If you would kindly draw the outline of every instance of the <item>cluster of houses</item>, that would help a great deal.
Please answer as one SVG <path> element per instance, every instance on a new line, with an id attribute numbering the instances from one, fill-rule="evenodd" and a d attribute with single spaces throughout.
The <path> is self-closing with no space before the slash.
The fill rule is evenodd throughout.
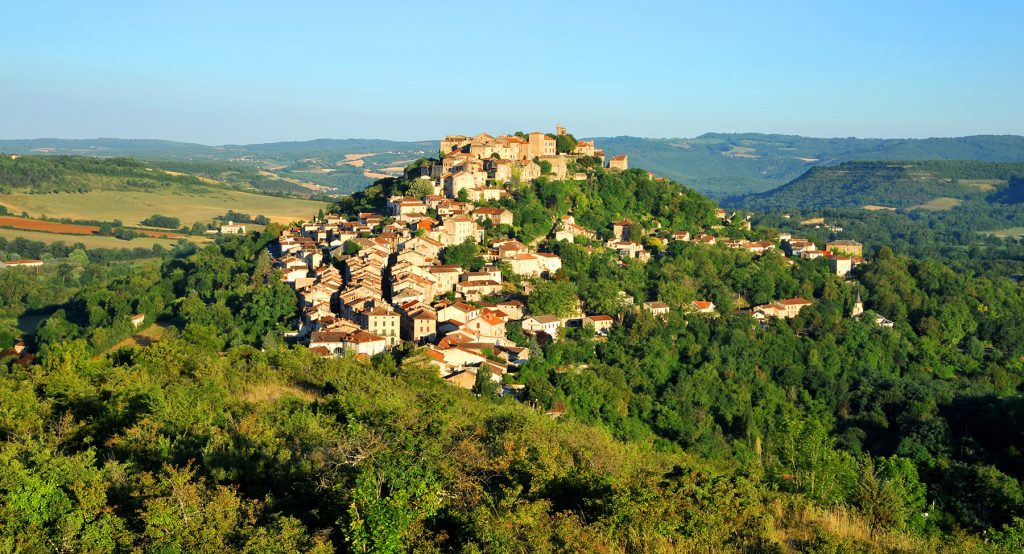
<path id="1" fill-rule="evenodd" d="M 786 254 L 792 258 L 809 259 L 823 258 L 827 261 L 832 272 L 839 277 L 845 277 L 858 265 L 866 263 L 866 259 L 863 256 L 863 245 L 857 241 L 842 239 L 827 242 L 824 249 L 820 251 L 815 243 L 806 239 L 794 238 L 788 233 L 781 233 L 780 238 L 782 247 Z"/>
<path id="2" fill-rule="evenodd" d="M 529 359 L 530 352 L 507 338 L 508 325 L 516 321 L 524 333 L 542 340 L 555 340 L 565 326 L 591 326 L 599 338 L 612 328 L 616 319 L 606 314 L 585 314 L 579 307 L 571 317 L 529 313 L 523 300 L 534 287 L 526 281 L 519 287 L 509 281 L 509 272 L 521 278 L 547 278 L 561 269 L 561 258 L 513 239 L 485 240 L 485 228 L 513 225 L 513 214 L 505 208 L 478 205 L 507 196 L 506 183 L 539 177 L 541 161 L 548 163 L 555 178 L 567 178 L 568 160 L 584 156 L 605 157 L 591 142 L 579 141 L 573 153 L 557 153 L 555 137 L 542 133 L 493 137 L 485 133 L 472 137 L 450 135 L 441 140 L 441 161 L 420 167 L 420 178 L 431 184 L 429 195 L 388 197 L 383 212 L 368 212 L 349 217 L 331 214 L 304 225 L 284 230 L 270 250 L 282 279 L 297 291 L 302 310 L 290 337 L 322 355 L 374 356 L 405 341 L 426 347 L 427 354 L 444 378 L 462 387 L 473 387 L 481 373 L 500 384 L 505 374 Z M 862 261 L 860 244 L 850 241 L 833 241 L 826 251 L 818 251 L 813 243 L 786 236 L 781 245 L 788 255 L 806 257 L 827 256 L 845 270 Z M 647 261 L 651 254 L 640 242 L 647 231 L 629 219 L 612 222 L 610 237 L 603 245 L 624 259 Z M 473 271 L 444 262 L 446 249 L 467 242 L 478 243 L 485 266 Z M 794 297 L 753 308 L 752 315 L 757 319 L 795 317 L 810 301 Z M 599 236 L 567 214 L 556 221 L 550 235 L 555 239 L 575 242 L 580 236 L 594 242 Z M 718 241 L 714 235 L 662 230 L 653 229 L 659 238 L 712 245 Z M 769 241 L 725 240 L 724 245 L 762 255 L 777 246 Z M 657 317 L 667 317 L 671 307 L 658 300 L 641 303 L 638 308 Z M 699 299 L 687 307 L 691 313 L 715 314 L 715 304 Z M 628 169 L 628 158 L 618 155 L 607 162 L 611 169 Z M 621 303 L 632 305 L 633 299 L 621 292 Z M 725 210 L 717 211 L 719 220 L 728 220 Z M 555 136 L 566 133 L 559 126 Z"/>
<path id="3" fill-rule="evenodd" d="M 510 215 L 506 210 L 480 207 L 446 198 L 415 199 L 395 197 L 387 202 L 388 215 L 362 212 L 352 220 L 336 215 L 283 231 L 271 250 L 275 264 L 281 271 L 281 278 L 296 289 L 301 303 L 301 314 L 291 335 L 321 355 L 331 356 L 349 352 L 357 356 L 374 356 L 404 341 L 427 346 L 427 353 L 443 377 L 460 386 L 472 387 L 482 370 L 495 382 L 529 358 L 529 349 L 519 347 L 507 338 L 506 324 L 518 320 L 524 333 L 546 340 L 557 338 L 559 329 L 567 325 L 592 325 L 600 335 L 612 325 L 611 316 L 581 314 L 567 319 L 544 314 L 527 314 L 524 302 L 511 293 L 517 289 L 503 277 L 501 266 L 522 277 L 547 277 L 561 269 L 561 259 L 553 253 L 536 251 L 513 239 L 485 242 L 481 221 L 507 222 Z M 487 265 L 476 271 L 442 263 L 444 249 L 469 240 L 485 244 L 481 254 Z"/>
<path id="4" fill-rule="evenodd" d="M 440 160 L 419 166 L 417 177 L 429 180 L 436 194 L 458 199 L 462 193 L 471 200 L 480 202 L 499 199 L 508 194 L 503 187 L 510 182 L 528 182 L 540 177 L 547 167 L 553 179 L 585 179 L 587 174 L 576 172 L 570 175 L 570 161 L 585 157 L 597 158 L 605 165 L 605 154 L 590 141 L 578 141 L 572 152 L 557 152 L 557 136 L 568 134 L 564 127 L 557 126 L 554 134 L 538 132 L 493 136 L 484 132 L 474 136 L 449 135 L 440 141 Z M 609 170 L 628 170 L 628 156 L 620 155 L 606 160 Z"/>

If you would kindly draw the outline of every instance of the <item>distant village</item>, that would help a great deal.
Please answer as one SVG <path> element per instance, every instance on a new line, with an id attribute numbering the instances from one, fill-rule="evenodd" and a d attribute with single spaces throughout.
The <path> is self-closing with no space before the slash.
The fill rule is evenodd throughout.
<path id="1" fill-rule="evenodd" d="M 283 279 L 297 291 L 302 312 L 289 336 L 322 356 L 352 355 L 370 358 L 406 341 L 423 347 L 443 378 L 460 387 L 473 388 L 481 371 L 496 384 L 530 358 L 530 350 L 509 340 L 506 332 L 513 322 L 541 344 L 558 339 L 561 328 L 591 326 L 598 341 L 619 322 L 610 314 L 586 313 L 581 309 L 567 317 L 528 311 L 526 302 L 537 280 L 551 278 L 563 265 L 558 255 L 512 239 L 485 241 L 484 225 L 512 225 L 513 213 L 506 209 L 477 205 L 509 195 L 508 185 L 541 178 L 543 168 L 554 179 L 587 179 L 585 174 L 569 174 L 569 161 L 582 157 L 598 158 L 607 171 L 628 170 L 627 156 L 609 158 L 591 142 L 579 141 L 572 152 L 556 153 L 556 137 L 567 130 L 558 126 L 556 132 L 493 136 L 483 133 L 475 136 L 449 135 L 440 141 L 440 159 L 414 169 L 423 197 L 390 197 L 383 212 L 360 213 L 353 217 L 330 214 L 302 226 L 286 229 L 270 250 Z M 710 229 L 691 237 L 689 232 L 653 230 L 667 241 L 682 241 L 711 246 L 719 243 L 761 255 L 778 247 L 789 258 L 826 258 L 834 274 L 845 277 L 855 265 L 865 262 L 860 242 L 836 239 L 820 250 L 813 242 L 784 234 L 776 241 L 719 240 Z M 635 240 L 639 224 L 623 219 L 611 224 L 611 237 L 603 245 L 622 258 L 647 262 L 653 253 Z M 443 251 L 468 240 L 480 244 L 487 265 L 475 272 L 441 262 Z M 791 297 L 751 308 L 748 313 L 757 320 L 796 317 L 812 300 Z M 551 228 L 550 238 L 574 242 L 579 237 L 596 240 L 598 232 L 580 226 L 571 215 L 565 215 Z M 621 304 L 657 317 L 668 317 L 670 306 L 658 299 L 635 299 L 620 291 Z M 695 315 L 716 316 L 715 303 L 698 299 L 686 308 Z M 851 315 L 858 318 L 864 310 L 859 300 Z M 716 215 L 725 223 L 731 216 L 720 208 Z M 509 272 L 521 283 L 518 287 L 508 280 Z M 891 326 L 893 322 L 880 318 L 877 324 Z M 736 218 L 748 229 L 750 219 Z"/>

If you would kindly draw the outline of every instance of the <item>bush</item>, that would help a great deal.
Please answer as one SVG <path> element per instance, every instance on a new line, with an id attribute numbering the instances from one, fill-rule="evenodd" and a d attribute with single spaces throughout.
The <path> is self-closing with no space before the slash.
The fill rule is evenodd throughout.
<path id="1" fill-rule="evenodd" d="M 141 225 L 170 229 L 178 229 L 181 224 L 179 218 L 157 214 L 154 214 L 149 217 L 141 221 Z"/>

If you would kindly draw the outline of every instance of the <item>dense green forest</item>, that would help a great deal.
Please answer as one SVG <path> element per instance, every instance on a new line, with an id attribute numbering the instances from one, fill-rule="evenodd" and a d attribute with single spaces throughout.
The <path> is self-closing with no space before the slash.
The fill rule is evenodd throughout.
<path id="1" fill-rule="evenodd" d="M 280 228 L 225 238 L 201 249 L 186 244 L 141 262 L 93 260 L 85 250 L 12 241 L 0 249 L 13 254 L 49 247 L 49 262 L 39 271 L 0 271 L 0 293 L 6 322 L 46 309 L 48 314 L 30 343 L 39 358 L 33 367 L 0 360 L 0 542 L 5 550 L 172 551 L 673 551 L 1019 551 L 1024 542 L 1024 415 L 1024 290 L 1005 273 L 1020 255 L 1017 242 L 988 238 L 973 247 L 989 256 L 956 255 L 964 244 L 937 245 L 950 232 L 899 213 L 870 213 L 873 218 L 904 218 L 912 229 L 895 245 L 867 242 L 871 261 L 843 282 L 820 259 L 791 263 L 775 251 L 758 257 L 746 251 L 659 239 L 658 230 L 700 230 L 718 224 L 712 202 L 677 182 L 652 180 L 641 170 L 608 173 L 595 168 L 584 182 L 537 181 L 513 188 L 513 226 L 486 229 L 489 238 L 514 237 L 560 255 L 564 267 L 525 299 L 532 310 L 558 313 L 579 297 L 587 313 L 610 314 L 618 324 L 598 341 L 589 328 L 565 330 L 559 340 L 542 345 L 511 328 L 508 335 L 531 349 L 531 360 L 509 379 L 527 386 L 522 403 L 485 386 L 475 395 L 442 383 L 421 352 L 404 347 L 370 361 L 320 358 L 283 342 L 284 325 L 297 313 L 295 293 L 278 279 L 265 249 Z M 654 255 L 650 262 L 623 261 L 598 248 L 543 239 L 558 217 L 568 213 L 606 238 L 609 222 L 628 216 Z M 815 299 L 796 319 L 759 324 L 742 309 L 792 295 Z M 128 316 L 139 313 L 169 329 L 158 344 L 105 351 L 132 331 Z M 389 178 L 337 204 L 344 213 L 374 207 L 412 183 Z M 771 237 L 782 216 L 770 214 L 751 231 L 726 223 L 716 234 L 754 239 Z M 668 319 L 656 319 L 620 303 L 618 292 L 671 305 Z M 715 301 L 719 316 L 688 314 L 684 308 L 694 299 Z M 857 294 L 869 310 L 861 319 L 848 317 Z M 9 346 L 21 330 L 0 328 L 0 349 Z M 444 253 L 472 266 L 475 251 Z M 896 322 L 891 330 L 873 325 L 876 312 Z M 566 407 L 560 419 L 543 415 L 554 406 Z"/>
<path id="2" fill-rule="evenodd" d="M 159 344 L 94 358 L 87 325 L 61 337 L 42 336 L 38 366 L 10 365 L 0 377 L 0 516 L 0 542 L 9 550 L 422 551 L 548 551 L 783 550 L 783 546 L 815 551 L 887 548 L 922 551 L 1014 548 L 1020 528 L 995 529 L 987 546 L 965 534 L 942 534 L 961 520 L 970 531 L 1015 514 L 1014 461 L 997 449 L 1015 437 L 985 434 L 985 425 L 965 429 L 959 421 L 979 404 L 946 404 L 950 380 L 888 367 L 892 340 L 861 323 L 832 352 L 782 326 L 757 331 L 742 319 L 671 318 L 667 324 L 631 315 L 607 342 L 596 344 L 582 331 L 544 348 L 520 375 L 542 404 L 564 397 L 569 412 L 557 421 L 523 403 L 486 394 L 479 398 L 443 383 L 420 353 L 402 349 L 368 363 L 348 358 L 327 360 L 267 338 L 290 311 L 263 314 L 263 322 L 240 334 L 234 328 L 262 318 L 229 308 L 234 300 L 262 289 L 267 272 L 260 249 L 268 235 L 231 239 L 184 257 L 169 257 L 162 272 L 127 267 L 94 276 L 101 285 L 43 302 L 86 303 L 73 311 L 117 313 L 103 291 L 130 281 L 152 291 L 121 311 L 150 310 L 179 322 Z M 880 419 L 890 418 L 911 437 L 894 446 Z M 986 417 L 1003 419 L 1005 408 L 995 396 L 983 397 Z M 845 370 L 848 348 L 858 349 L 857 371 Z M 594 367 L 566 372 L 555 369 L 593 359 Z M 814 362 L 803 375 L 793 365 L 805 354 Z M 933 385 L 939 403 L 917 405 L 928 393 Z M 962 460 L 965 440 L 974 445 L 971 460 Z M 830 372 L 847 377 L 847 386 L 824 377 Z M 957 479 L 972 479 L 972 490 L 957 489 Z M 38 292 L 52 290 L 41 272 Z M 1004 390 L 1019 382 L 1012 378 L 998 385 Z M 954 431 L 944 445 L 943 424 Z"/>

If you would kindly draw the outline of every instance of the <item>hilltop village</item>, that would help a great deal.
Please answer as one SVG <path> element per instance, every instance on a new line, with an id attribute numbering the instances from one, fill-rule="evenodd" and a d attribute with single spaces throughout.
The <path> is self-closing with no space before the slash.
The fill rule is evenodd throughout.
<path id="1" fill-rule="evenodd" d="M 406 342 L 424 347 L 442 377 L 459 387 L 472 388 L 483 378 L 498 383 L 531 357 L 531 341 L 541 344 L 558 340 L 563 329 L 589 327 L 599 341 L 621 320 L 621 314 L 595 313 L 577 298 L 569 313 L 539 313 L 530 309 L 530 297 L 541 282 L 556 278 L 564 262 L 558 254 L 544 247 L 558 241 L 585 244 L 589 253 L 604 249 L 618 257 L 620 264 L 646 263 L 667 243 L 684 242 L 707 247 L 724 246 L 761 256 L 778 248 L 789 260 L 825 258 L 834 274 L 844 278 L 856 264 L 865 263 L 860 243 L 837 239 L 821 249 L 811 241 L 782 234 L 775 240 L 733 239 L 718 233 L 725 228 L 750 229 L 750 216 L 715 209 L 715 223 L 697 232 L 664 228 L 656 221 L 616 220 L 604 229 L 584 227 L 569 213 L 559 217 L 546 236 L 526 243 L 494 230 L 509 229 L 516 223 L 514 211 L 498 206 L 517 187 L 538 179 L 585 181 L 593 171 L 629 172 L 627 155 L 609 157 L 592 142 L 575 140 L 560 125 L 554 133 L 520 133 L 495 137 L 485 133 L 474 136 L 450 135 L 441 140 L 438 159 L 423 159 L 406 169 L 410 183 L 405 195 L 387 196 L 384 210 L 326 214 L 309 223 L 285 229 L 270 250 L 283 279 L 297 291 L 301 313 L 289 338 L 326 357 L 349 354 L 369 358 Z M 794 318 L 814 299 L 788 297 L 740 311 L 763 323 L 771 318 Z M 621 310 L 633 310 L 657 318 L 668 317 L 672 307 L 660 298 L 635 298 L 620 289 L 617 300 Z M 719 310 L 713 301 L 696 299 L 682 309 L 696 315 L 715 318 Z M 859 300 L 850 316 L 859 317 L 864 310 Z M 649 173 L 645 177 L 657 184 L 666 180 Z M 884 326 L 893 324 L 880 316 L 876 323 Z M 503 389 L 515 394 L 517 385 Z"/>

